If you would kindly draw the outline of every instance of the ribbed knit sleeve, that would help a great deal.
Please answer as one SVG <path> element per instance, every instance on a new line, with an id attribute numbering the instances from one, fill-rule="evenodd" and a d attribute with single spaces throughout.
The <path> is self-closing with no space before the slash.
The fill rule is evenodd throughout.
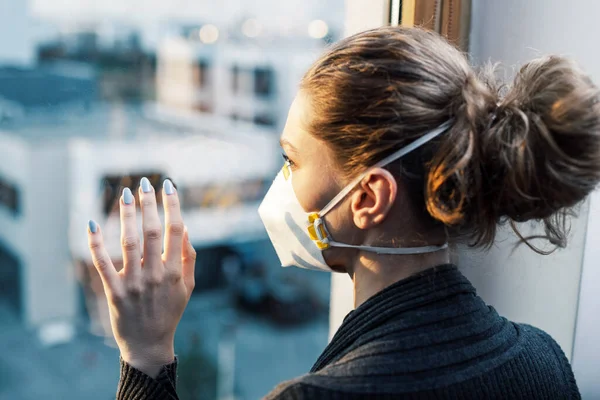
<path id="1" fill-rule="evenodd" d="M 579 391 L 573 371 L 566 355 L 560 346 L 550 335 L 543 331 L 530 325 L 526 325 L 528 329 L 536 332 L 552 349 L 557 358 L 561 364 L 561 370 L 564 375 L 564 381 L 566 385 L 564 389 L 566 393 L 569 393 L 569 399 L 578 400 L 582 399 Z"/>
<path id="2" fill-rule="evenodd" d="M 177 400 L 176 387 L 177 365 L 177 358 L 173 363 L 163 366 L 158 376 L 154 379 L 126 363 L 121 357 L 120 360 L 120 379 L 117 390 L 116 399 L 119 400 Z"/>

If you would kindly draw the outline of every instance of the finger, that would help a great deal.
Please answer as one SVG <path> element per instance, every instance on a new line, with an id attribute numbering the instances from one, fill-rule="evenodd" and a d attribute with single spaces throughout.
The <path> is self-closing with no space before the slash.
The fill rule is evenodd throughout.
<path id="1" fill-rule="evenodd" d="M 170 180 L 166 179 L 163 185 L 163 203 L 165 215 L 165 252 L 164 256 L 168 266 L 173 266 L 177 268 L 181 268 L 181 255 L 183 244 L 184 225 L 182 219 L 179 200 L 177 192 Z"/>
<path id="2" fill-rule="evenodd" d="M 186 226 L 184 232 L 184 236 L 182 252 L 181 256 L 182 262 L 182 274 L 187 291 L 188 295 L 192 294 L 195 284 L 195 273 L 196 253 L 189 239 L 189 234 Z"/>
<path id="3" fill-rule="evenodd" d="M 121 236 L 121 241 L 123 256 L 123 267 L 125 275 L 134 277 L 139 275 L 141 271 L 141 262 L 140 241 L 137 227 L 135 201 L 132 193 L 129 188 L 124 188 L 120 201 Z"/>
<path id="4" fill-rule="evenodd" d="M 101 278 L 105 293 L 109 294 L 113 294 L 119 291 L 119 286 L 120 282 L 118 273 L 115 268 L 106 250 L 103 240 L 102 234 L 98 225 L 95 221 L 91 220 L 88 223 L 88 244 L 92 257 L 93 263 Z"/>
<path id="5" fill-rule="evenodd" d="M 144 239 L 144 256 L 143 269 L 151 274 L 160 271 L 163 267 L 161 256 L 162 254 L 162 228 L 157 208 L 156 195 L 154 189 L 147 178 L 145 177 L 141 179 L 139 191 L 140 199 L 140 205 L 142 213 L 142 227 Z"/>

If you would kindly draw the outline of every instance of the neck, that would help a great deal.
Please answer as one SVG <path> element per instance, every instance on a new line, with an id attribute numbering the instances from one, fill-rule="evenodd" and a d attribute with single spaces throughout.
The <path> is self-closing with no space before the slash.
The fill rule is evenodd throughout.
<path id="1" fill-rule="evenodd" d="M 355 308 L 359 306 L 371 297 L 385 288 L 403 279 L 427 269 L 432 268 L 438 265 L 449 263 L 449 253 L 447 249 L 432 253 L 413 255 L 379 255 L 374 253 L 362 252 L 358 255 L 352 269 L 349 273 L 354 285 L 354 304 Z"/>

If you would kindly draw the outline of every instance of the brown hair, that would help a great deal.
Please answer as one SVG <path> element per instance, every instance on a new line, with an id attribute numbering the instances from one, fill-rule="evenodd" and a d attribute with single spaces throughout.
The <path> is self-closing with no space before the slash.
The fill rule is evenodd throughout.
<path id="1" fill-rule="evenodd" d="M 449 120 L 453 120 L 451 128 L 429 144 L 410 154 L 397 163 L 402 178 L 411 188 L 413 201 L 420 205 L 425 217 L 442 223 L 458 236 L 466 235 L 475 246 L 488 246 L 493 243 L 497 225 L 504 222 L 542 221 L 548 240 L 561 247 L 566 244 L 566 214 L 595 188 L 600 179 L 600 115 L 599 90 L 569 59 L 551 56 L 528 62 L 518 72 L 512 86 L 502 86 L 496 81 L 492 67 L 475 73 L 462 53 L 436 33 L 416 28 L 385 27 L 360 33 L 338 42 L 312 66 L 303 79 L 301 89 L 308 94 L 314 112 L 308 130 L 332 148 L 348 177 L 374 164 L 382 158 Z"/>

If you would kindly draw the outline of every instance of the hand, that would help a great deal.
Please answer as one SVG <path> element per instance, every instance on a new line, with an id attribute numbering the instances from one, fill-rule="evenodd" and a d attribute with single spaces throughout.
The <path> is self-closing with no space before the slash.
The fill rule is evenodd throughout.
<path id="1" fill-rule="evenodd" d="M 93 221 L 89 221 L 88 240 L 94 264 L 100 275 L 108 301 L 112 332 L 125 362 L 155 378 L 162 366 L 174 361 L 174 334 L 194 287 L 195 252 L 189 241 L 188 235 L 182 220 L 177 192 L 170 180 L 165 180 L 162 192 L 165 217 L 166 232 L 164 240 L 164 253 L 162 253 L 162 228 L 157 209 L 155 190 L 145 177 L 139 189 L 144 239 L 143 260 L 136 220 L 136 207 L 134 197 L 128 187 L 124 190 L 120 202 L 121 238 L 123 257 L 123 269 L 117 272 L 112 263 L 105 248 L 100 227 Z"/>

